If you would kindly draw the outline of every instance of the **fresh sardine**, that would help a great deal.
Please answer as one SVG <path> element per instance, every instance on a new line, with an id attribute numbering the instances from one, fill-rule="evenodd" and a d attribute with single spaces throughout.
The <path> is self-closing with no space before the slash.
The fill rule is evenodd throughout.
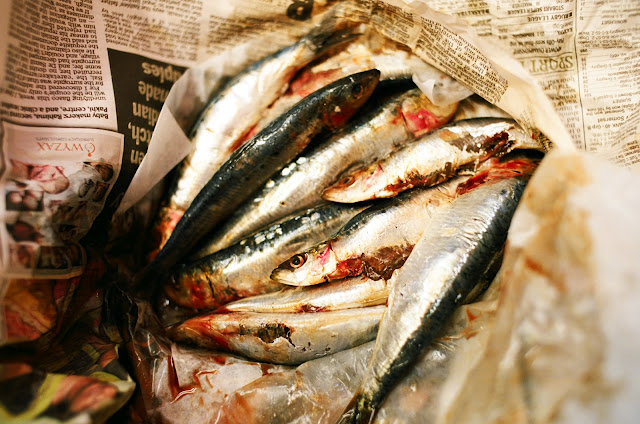
<path id="1" fill-rule="evenodd" d="M 358 164 L 371 162 L 377 157 L 382 157 L 404 143 L 445 124 L 455 111 L 455 104 L 444 107 L 435 107 L 419 90 L 415 88 L 394 96 L 384 104 L 356 118 L 342 131 L 314 149 L 283 168 L 278 175 L 267 182 L 264 187 L 238 209 L 224 224 L 208 237 L 207 242 L 195 256 L 199 257 L 223 248 L 257 229 L 294 212 L 320 203 L 322 190 L 334 181 L 341 173 Z"/>
<path id="2" fill-rule="evenodd" d="M 213 309 L 232 301 L 278 290 L 283 287 L 269 278 L 270 274 L 274 267 L 293 254 L 309 247 L 329 237 L 355 215 L 364 209 L 366 205 L 342 205 L 333 203 L 316 207 L 257 232 L 226 249 L 192 262 L 181 265 L 173 274 L 165 286 L 165 293 L 169 299 L 180 306 L 197 309 Z"/>
<path id="3" fill-rule="evenodd" d="M 332 237 L 307 250 L 293 256 L 273 271 L 271 278 L 283 284 L 305 286 L 363 274 L 372 279 L 389 278 L 395 269 L 400 268 L 419 239 L 430 218 L 433 211 L 451 202 L 454 198 L 457 185 L 469 177 L 460 177 L 432 188 L 412 190 L 398 197 L 378 202 L 353 218 Z"/>
<path id="4" fill-rule="evenodd" d="M 174 265 L 194 247 L 205 234 L 226 218 L 248 197 L 303 150 L 315 136 L 325 131 L 334 130 L 342 126 L 368 98 L 378 82 L 379 71 L 371 70 L 341 79 L 310 95 L 234 152 L 207 183 L 194 200 L 176 226 L 168 241 L 148 267 L 138 277 L 138 283 L 151 274 L 160 275 Z"/>
<path id="5" fill-rule="evenodd" d="M 485 184 L 458 198 L 447 207 L 436 212 L 411 256 L 399 272 L 397 280 L 391 291 L 388 309 L 381 323 L 374 350 L 365 375 L 358 390 L 341 418 L 340 423 L 369 423 L 388 392 L 412 365 L 421 352 L 437 335 L 456 307 L 474 287 L 479 279 L 492 265 L 493 257 L 503 248 L 511 219 L 529 177 L 522 175 L 514 178 L 499 180 L 491 184 Z"/>
<path id="6" fill-rule="evenodd" d="M 280 364 L 297 364 L 357 346 L 374 339 L 386 306 L 369 307 L 327 312 L 289 313 L 263 313 L 237 312 L 225 314 L 211 314 L 190 319 L 172 329 L 171 335 L 175 340 L 188 342 L 212 349 L 229 351 L 254 360 Z"/>
<path id="7" fill-rule="evenodd" d="M 272 104 L 265 115 L 252 130 L 254 134 L 306 96 L 326 85 L 347 75 L 371 69 L 378 69 L 381 73 L 380 82 L 386 82 L 411 81 L 413 73 L 423 73 L 428 71 L 439 74 L 438 83 L 448 88 L 460 85 L 450 77 L 440 72 L 409 52 L 388 46 L 381 48 L 370 48 L 361 42 L 349 43 L 343 51 L 324 60 L 320 64 L 304 69 L 291 83 L 287 92 Z M 444 97 L 434 87 L 436 97 Z M 448 102 L 455 105 L 456 101 Z"/>
<path id="8" fill-rule="evenodd" d="M 414 187 L 435 185 L 450 178 L 461 167 L 480 162 L 492 156 L 504 154 L 514 149 L 535 149 L 542 150 L 542 146 L 534 140 L 514 120 L 499 118 L 479 118 L 455 122 L 432 132 L 417 140 L 401 147 L 384 158 L 351 173 L 324 191 L 323 198 L 327 200 L 347 203 L 380 198 L 392 197 L 403 191 Z"/>
<path id="9" fill-rule="evenodd" d="M 431 101 L 440 105 L 456 102 L 469 96 L 473 93 L 451 77 L 425 62 L 402 45 L 392 42 L 373 31 L 369 31 L 358 39 L 346 45 L 342 51 L 323 60 L 319 63 L 310 65 L 310 71 L 316 74 L 341 69 L 348 73 L 355 73 L 363 66 L 375 67 L 381 71 L 381 81 L 413 79 L 430 86 Z"/>
<path id="10" fill-rule="evenodd" d="M 382 279 L 374 280 L 364 276 L 358 276 L 311 287 L 288 287 L 273 293 L 250 297 L 226 304 L 224 310 L 230 312 L 309 312 L 328 311 L 382 305 L 386 303 L 391 283 Z"/>
<path id="11" fill-rule="evenodd" d="M 246 139 L 245 134 L 250 131 L 266 111 L 269 105 L 287 90 L 289 81 L 300 69 L 332 48 L 347 42 L 357 36 L 349 28 L 337 29 L 338 20 L 330 14 L 318 27 L 294 44 L 279 51 L 274 54 L 251 65 L 232 78 L 210 101 L 192 128 L 190 136 L 193 146 L 191 151 L 179 166 L 174 179 L 168 191 L 168 199 L 160 210 L 153 231 L 154 246 L 151 256 L 155 256 L 158 249 L 162 248 L 180 218 L 196 196 L 231 153 Z"/>

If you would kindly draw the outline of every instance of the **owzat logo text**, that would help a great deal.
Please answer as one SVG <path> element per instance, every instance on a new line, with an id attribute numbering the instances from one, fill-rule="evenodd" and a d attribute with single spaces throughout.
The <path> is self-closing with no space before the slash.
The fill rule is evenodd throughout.
<path id="1" fill-rule="evenodd" d="M 88 143 L 66 142 L 37 142 L 38 151 L 42 151 L 71 152 L 84 152 L 89 154 L 89 157 L 96 149 L 95 144 L 90 142 Z"/>

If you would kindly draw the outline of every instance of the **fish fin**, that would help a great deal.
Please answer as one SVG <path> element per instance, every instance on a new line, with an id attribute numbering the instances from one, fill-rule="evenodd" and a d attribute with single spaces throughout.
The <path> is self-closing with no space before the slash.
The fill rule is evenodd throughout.
<path id="1" fill-rule="evenodd" d="M 136 290 L 134 291 L 144 290 L 145 286 L 153 288 L 153 291 L 158 286 L 157 281 L 162 280 L 163 273 L 152 263 L 147 265 L 134 276 L 131 282 L 131 289 Z"/>
<path id="2" fill-rule="evenodd" d="M 339 19 L 334 10 L 325 17 L 318 24 L 305 38 L 314 46 L 314 49 L 318 52 L 322 52 L 332 48 L 349 42 L 363 34 L 363 32 L 359 27 L 359 25 L 355 22 L 343 19 Z"/>
<path id="3" fill-rule="evenodd" d="M 374 407 L 372 402 L 364 396 L 360 394 L 356 394 L 352 399 L 337 422 L 337 424 L 370 424 L 373 422 L 377 409 Z"/>

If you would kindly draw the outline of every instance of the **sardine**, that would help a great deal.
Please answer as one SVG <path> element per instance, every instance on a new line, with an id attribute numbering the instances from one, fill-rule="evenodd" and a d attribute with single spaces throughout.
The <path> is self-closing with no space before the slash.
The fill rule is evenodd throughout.
<path id="1" fill-rule="evenodd" d="M 474 287 L 481 276 L 491 267 L 495 255 L 503 248 L 512 216 L 528 180 L 527 176 L 521 175 L 481 186 L 453 201 L 449 206 L 436 212 L 413 253 L 399 272 L 397 280 L 390 294 L 387 311 L 381 323 L 374 350 L 365 375 L 360 386 L 339 422 L 344 423 L 369 423 L 388 392 L 413 364 L 424 347 L 429 345 L 458 305 Z"/>
<path id="2" fill-rule="evenodd" d="M 303 150 L 315 136 L 325 131 L 334 130 L 342 126 L 368 98 L 378 82 L 379 71 L 371 70 L 344 78 L 329 85 L 309 96 L 271 124 L 233 153 L 198 194 L 176 226 L 168 241 L 148 267 L 137 278 L 138 283 L 151 274 L 160 275 L 174 265 L 193 248 L 204 235 L 226 218 L 248 197 Z"/>
<path id="3" fill-rule="evenodd" d="M 264 187 L 238 209 L 224 224 L 208 237 L 207 244 L 201 247 L 194 257 L 199 257 L 223 248 L 256 229 L 298 210 L 310 207 L 321 202 L 321 191 L 334 181 L 341 173 L 358 164 L 367 163 L 390 152 L 398 146 L 445 124 L 455 111 L 455 104 L 444 107 L 435 107 L 419 90 L 415 88 L 394 96 L 384 104 L 354 119 L 344 130 L 282 169 L 278 175 L 267 182 Z"/>
<path id="4" fill-rule="evenodd" d="M 277 292 L 246 298 L 226 304 L 223 309 L 227 312 L 277 312 L 282 313 L 330 311 L 371 306 L 382 305 L 386 303 L 391 283 L 382 279 L 374 280 L 364 276 L 358 276 L 311 287 L 287 287 Z"/>
<path id="5" fill-rule="evenodd" d="M 435 185 L 450 178 L 460 168 L 478 163 L 492 156 L 504 154 L 515 149 L 543 149 L 541 145 L 531 138 L 514 120 L 499 118 L 479 118 L 456 122 L 445 126 L 401 147 L 384 158 L 351 173 L 323 192 L 323 198 L 327 200 L 347 203 L 394 196 L 403 191 L 414 187 Z"/>
<path id="6" fill-rule="evenodd" d="M 292 81 L 287 92 L 272 104 L 265 115 L 252 130 L 254 134 L 306 96 L 326 85 L 347 75 L 372 69 L 378 69 L 381 73 L 380 82 L 397 82 L 406 81 L 411 82 L 413 73 L 431 71 L 440 75 L 438 83 L 449 86 L 460 86 L 457 82 L 447 75 L 440 72 L 409 52 L 388 46 L 381 48 L 372 49 L 361 42 L 352 42 L 340 53 L 330 56 L 315 66 L 303 69 L 301 73 Z M 440 93 L 434 93 L 441 97 Z M 455 104 L 458 102 L 449 102 Z"/>
<path id="7" fill-rule="evenodd" d="M 240 312 L 206 315 L 187 320 L 171 330 L 171 337 L 178 341 L 190 342 L 206 348 L 229 351 L 254 360 L 280 364 L 297 364 L 357 346 L 374 339 L 378 328 L 378 324 L 385 310 L 385 306 L 368 307 L 328 312 L 290 313 L 262 313 Z"/>
<path id="8" fill-rule="evenodd" d="M 337 29 L 338 21 L 334 15 L 330 15 L 309 33 L 294 44 L 279 51 L 274 54 L 251 65 L 229 80 L 218 93 L 214 95 L 193 126 L 190 135 L 193 146 L 191 151 L 179 166 L 169 189 L 166 204 L 159 210 L 157 219 L 153 229 L 155 240 L 151 257 L 164 245 L 178 221 L 196 196 L 231 153 L 246 139 L 245 134 L 250 131 L 266 111 L 269 105 L 287 90 L 289 82 L 296 72 L 331 49 L 352 40 L 357 35 L 354 29 L 345 28 Z"/>
<path id="9" fill-rule="evenodd" d="M 232 301 L 278 290 L 283 287 L 269 278 L 270 274 L 274 267 L 293 254 L 309 247 L 327 238 L 341 227 L 351 218 L 364 209 L 367 205 L 342 205 L 333 203 L 312 208 L 275 224 L 252 235 L 225 249 L 195 261 L 183 264 L 173 274 L 165 286 L 165 293 L 169 299 L 180 306 L 198 309 L 213 309 Z"/>
<path id="10" fill-rule="evenodd" d="M 429 220 L 433 211 L 451 202 L 454 198 L 457 185 L 469 177 L 460 177 L 432 188 L 411 190 L 398 197 L 378 202 L 354 217 L 332 237 L 290 258 L 273 271 L 271 278 L 283 284 L 305 286 L 363 274 L 372 279 L 389 278 L 395 269 L 401 267 L 420 237 Z"/>
<path id="11" fill-rule="evenodd" d="M 338 53 L 330 56 L 318 63 L 309 65 L 311 73 L 321 73 L 341 69 L 348 73 L 360 71 L 362 66 L 371 66 L 381 71 L 381 81 L 400 80 L 411 79 L 417 75 L 423 77 L 428 75 L 433 85 L 431 92 L 434 95 L 430 99 L 439 105 L 456 102 L 471 95 L 473 93 L 445 73 L 430 65 L 414 54 L 403 45 L 393 42 L 381 36 L 376 31 L 369 31 L 358 39 L 348 44 Z M 456 99 L 444 101 L 451 97 L 451 92 L 458 93 Z"/>

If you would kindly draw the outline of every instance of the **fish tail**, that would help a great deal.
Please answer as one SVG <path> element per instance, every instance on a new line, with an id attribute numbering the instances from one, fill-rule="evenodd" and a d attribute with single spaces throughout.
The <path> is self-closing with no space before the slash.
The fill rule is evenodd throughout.
<path id="1" fill-rule="evenodd" d="M 134 276 L 131 282 L 131 289 L 136 290 L 136 291 L 142 289 L 146 286 L 155 288 L 157 284 L 156 281 L 161 278 L 161 273 L 158 273 L 156 268 L 151 266 L 151 264 L 147 265 Z"/>
<path id="2" fill-rule="evenodd" d="M 306 36 L 306 40 L 313 46 L 313 50 L 317 53 L 321 53 L 333 47 L 336 47 L 352 40 L 363 34 L 358 28 L 355 22 L 345 20 L 339 21 L 335 11 L 329 14 Z"/>
<path id="3" fill-rule="evenodd" d="M 361 394 L 357 393 L 353 397 L 350 402 L 337 422 L 337 424 L 372 424 L 377 409 L 369 398 Z"/>

